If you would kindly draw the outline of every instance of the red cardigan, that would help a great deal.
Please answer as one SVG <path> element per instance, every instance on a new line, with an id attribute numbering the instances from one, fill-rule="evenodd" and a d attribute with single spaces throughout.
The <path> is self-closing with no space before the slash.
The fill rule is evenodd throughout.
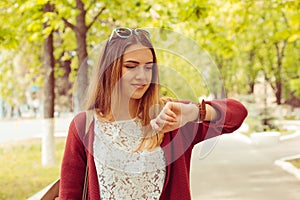
<path id="1" fill-rule="evenodd" d="M 225 133 L 231 133 L 241 126 L 247 114 L 247 110 L 242 104 L 235 100 L 232 99 L 216 100 L 206 102 L 215 108 L 219 113 L 218 121 L 199 123 L 190 122 L 179 129 L 166 133 L 161 146 L 164 152 L 167 163 L 166 170 L 166 176 L 160 200 L 187 200 L 191 199 L 189 174 L 190 176 L 190 163 L 192 150 L 195 144 L 205 140 L 219 135 Z M 91 123 L 88 133 L 84 135 L 86 114 L 83 112 L 75 116 L 70 125 L 65 148 L 64 156 L 62 161 L 59 199 L 81 199 L 86 167 L 86 162 L 88 162 L 89 169 L 88 174 L 88 199 L 96 200 L 100 200 L 100 194 L 97 175 L 93 155 L 94 122 Z"/>

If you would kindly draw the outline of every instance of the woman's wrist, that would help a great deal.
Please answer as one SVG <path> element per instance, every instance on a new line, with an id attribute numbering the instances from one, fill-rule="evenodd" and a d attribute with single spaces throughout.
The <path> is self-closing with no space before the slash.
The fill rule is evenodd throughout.
<path id="1" fill-rule="evenodd" d="M 185 112 L 185 116 L 189 117 L 188 118 L 188 121 L 197 121 L 198 119 L 199 113 L 198 106 L 196 104 L 192 103 L 188 104 L 185 104 L 186 108 L 187 108 Z"/>
<path id="2" fill-rule="evenodd" d="M 207 121 L 212 121 L 217 120 L 218 116 L 218 114 L 214 107 L 213 107 L 205 102 L 206 101 L 202 100 L 201 103 L 194 104 L 197 108 L 197 116 L 193 121 L 200 123 L 200 122 Z"/>
<path id="3" fill-rule="evenodd" d="M 219 115 L 216 109 L 212 106 L 208 104 L 206 104 L 206 116 L 204 120 L 205 121 L 214 121 L 218 120 L 219 116 Z"/>

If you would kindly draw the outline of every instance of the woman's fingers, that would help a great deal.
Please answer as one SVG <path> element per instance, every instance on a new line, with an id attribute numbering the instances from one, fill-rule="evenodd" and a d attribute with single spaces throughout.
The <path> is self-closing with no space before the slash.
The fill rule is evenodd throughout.
<path id="1" fill-rule="evenodd" d="M 159 124 L 157 119 L 154 119 L 150 121 L 150 124 L 155 133 L 162 132 L 166 132 L 171 130 L 175 130 L 173 129 L 178 128 L 178 123 L 176 122 L 167 122 L 167 121 L 160 123 Z"/>
<path id="2" fill-rule="evenodd" d="M 166 121 L 172 121 L 172 122 L 176 121 L 176 116 L 175 112 L 172 111 L 172 105 L 170 104 L 166 104 L 166 105 L 158 116 L 158 118 L 159 118 Z"/>
<path id="3" fill-rule="evenodd" d="M 158 124 L 157 124 L 155 119 L 154 119 L 150 121 L 150 124 L 152 128 L 155 132 L 159 132 L 161 129 Z"/>
<path id="4" fill-rule="evenodd" d="M 172 113 L 170 113 L 162 112 L 162 114 L 161 112 L 157 118 L 157 123 L 158 123 L 162 124 L 160 123 L 170 122 L 174 122 L 176 121 L 176 117 L 173 116 Z"/>
<path id="5" fill-rule="evenodd" d="M 169 129 L 172 130 L 179 127 L 180 121 L 181 109 L 181 105 L 180 103 L 168 102 L 161 111 L 157 117 L 150 122 L 152 129 L 156 132 L 163 131 L 169 131 Z M 178 117 L 177 115 L 178 113 Z"/>
<path id="6" fill-rule="evenodd" d="M 158 132 L 164 129 L 164 127 L 167 127 L 174 126 L 178 123 L 177 122 L 176 118 L 165 113 L 160 113 L 159 116 L 158 116 L 154 119 L 150 121 L 150 124 L 152 128 L 155 132 Z"/>

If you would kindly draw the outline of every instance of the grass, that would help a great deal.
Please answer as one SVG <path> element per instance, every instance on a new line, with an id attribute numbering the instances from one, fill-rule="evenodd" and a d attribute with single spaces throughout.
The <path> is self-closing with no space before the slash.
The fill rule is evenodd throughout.
<path id="1" fill-rule="evenodd" d="M 300 158 L 292 160 L 288 160 L 288 162 L 289 162 L 297 168 L 300 169 Z"/>
<path id="2" fill-rule="evenodd" d="M 56 165 L 51 167 L 43 167 L 41 164 L 41 140 L 37 139 L 26 141 L 21 143 L 5 144 L 0 147 L 0 158 L 1 162 L 0 169 L 0 199 L 12 199 L 16 200 L 21 199 L 25 199 L 29 197 L 37 192 L 49 184 L 59 177 L 60 167 L 62 157 L 65 143 L 65 139 L 56 139 Z"/>

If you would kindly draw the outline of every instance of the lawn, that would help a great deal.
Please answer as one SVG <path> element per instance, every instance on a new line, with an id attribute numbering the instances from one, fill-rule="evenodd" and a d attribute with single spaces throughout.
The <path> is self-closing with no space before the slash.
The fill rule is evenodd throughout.
<path id="1" fill-rule="evenodd" d="M 37 139 L 15 143 L 2 145 L 0 148 L 0 158 L 2 164 L 0 166 L 0 199 L 12 199 L 16 200 L 21 199 L 25 199 L 29 197 L 38 191 L 52 182 L 59 177 L 60 167 L 62 157 L 65 143 L 65 139 L 56 139 L 56 165 L 52 167 L 43 167 L 41 164 L 41 140 Z"/>

